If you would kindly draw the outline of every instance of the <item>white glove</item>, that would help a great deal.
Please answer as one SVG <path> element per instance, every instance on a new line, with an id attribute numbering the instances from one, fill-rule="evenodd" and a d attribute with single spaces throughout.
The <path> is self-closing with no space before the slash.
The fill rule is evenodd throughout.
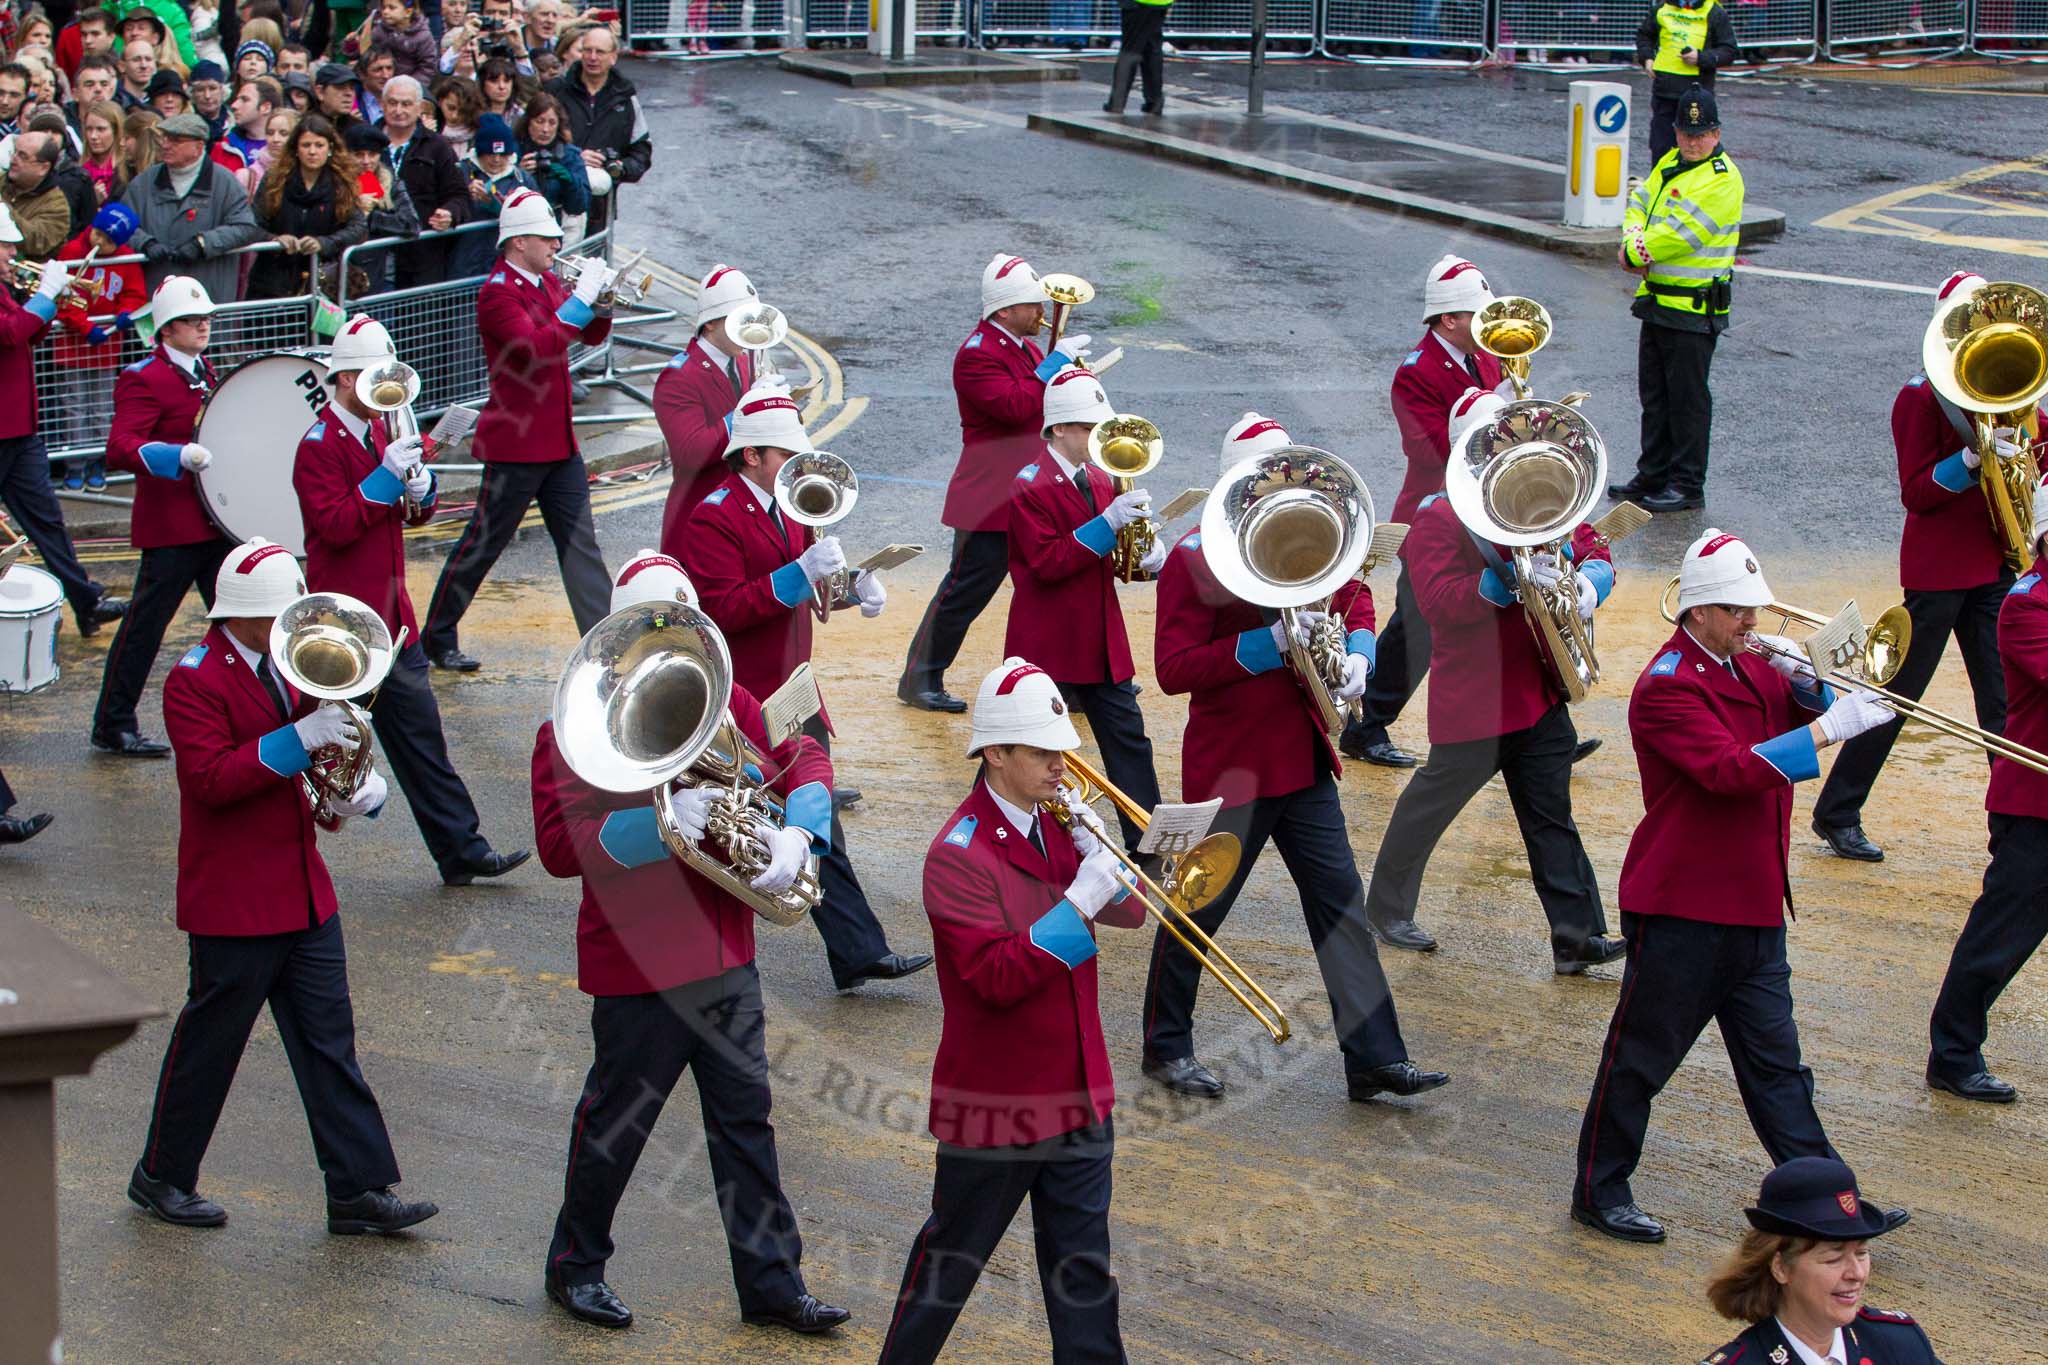
<path id="1" fill-rule="evenodd" d="M 864 572 L 853 582 L 853 592 L 860 605 L 861 614 L 868 619 L 877 616 L 884 610 L 887 598 L 886 589 L 876 572 Z"/>
<path id="2" fill-rule="evenodd" d="M 1152 503 L 1150 492 L 1142 489 L 1135 489 L 1118 495 L 1102 513 L 1104 520 L 1112 530 L 1119 530 L 1150 514 Z"/>
<path id="3" fill-rule="evenodd" d="M 1599 595 L 1597 587 L 1589 578 L 1582 574 L 1574 574 L 1577 593 L 1577 607 L 1582 619 L 1588 622 L 1592 621 L 1599 602 Z"/>
<path id="4" fill-rule="evenodd" d="M 71 277 L 71 273 L 62 262 L 52 259 L 42 264 L 36 295 L 44 298 L 53 300 L 61 293 Z"/>
<path id="5" fill-rule="evenodd" d="M 573 290 L 573 297 L 587 305 L 595 305 L 597 299 L 616 274 L 609 266 L 592 265 L 580 272 Z"/>
<path id="6" fill-rule="evenodd" d="M 347 713 L 332 700 L 322 703 L 315 711 L 295 722 L 294 726 L 303 747 L 308 754 L 330 747 L 352 747 L 359 741 L 360 733 Z"/>
<path id="7" fill-rule="evenodd" d="M 1981 453 L 1974 442 L 1963 447 L 1960 453 L 1964 464 L 1967 469 L 1974 471 L 1981 469 Z M 1994 446 L 2005 444 L 1994 438 Z"/>
<path id="8" fill-rule="evenodd" d="M 335 814 L 345 817 L 366 816 L 380 809 L 388 799 L 388 786 L 381 772 L 372 770 L 354 798 L 333 800 L 329 807 Z"/>
<path id="9" fill-rule="evenodd" d="M 786 826 L 775 830 L 766 837 L 772 857 L 769 866 L 749 883 L 753 889 L 769 894 L 779 893 L 794 884 L 803 868 L 812 841 L 809 832 L 797 826 Z"/>
<path id="10" fill-rule="evenodd" d="M 1152 547 L 1140 561 L 1139 569 L 1146 574 L 1156 576 L 1163 568 L 1169 553 L 1169 546 L 1163 536 L 1155 536 Z"/>
<path id="11" fill-rule="evenodd" d="M 1533 583 L 1546 592 L 1553 590 L 1562 581 L 1566 571 L 1560 567 L 1555 556 L 1547 552 L 1532 555 L 1529 576 Z"/>
<path id="12" fill-rule="evenodd" d="M 182 448 L 180 454 L 180 464 L 184 469 L 194 472 L 204 471 L 210 464 L 212 459 L 211 452 L 205 447 L 195 442 L 188 442 Z"/>
<path id="13" fill-rule="evenodd" d="M 1078 853 L 1084 860 L 1102 847 L 1107 835 L 1101 820 L 1093 808 L 1080 800 L 1079 795 L 1072 787 L 1062 784 L 1061 791 L 1067 807 L 1073 816 L 1069 831 Z"/>
<path id="14" fill-rule="evenodd" d="M 836 536 L 826 536 L 801 553 L 797 561 L 810 584 L 815 585 L 832 574 L 846 567 L 846 558 Z"/>
<path id="15" fill-rule="evenodd" d="M 693 843 L 701 841 L 705 837 L 709 811 L 718 795 L 718 790 L 710 786 L 682 788 L 674 792 L 671 804 L 678 830 L 685 839 Z"/>
<path id="16" fill-rule="evenodd" d="M 1848 687 L 1839 692 L 1835 701 L 1819 720 L 1823 733 L 1831 743 L 1839 743 L 1896 719 L 1896 713 L 1884 705 L 1867 689 Z"/>
<path id="17" fill-rule="evenodd" d="M 1333 699 L 1340 704 L 1347 703 L 1363 695 L 1367 687 L 1370 671 L 1370 665 L 1363 655 L 1348 652 L 1345 657 L 1345 678 L 1343 684 L 1333 694 Z"/>
<path id="18" fill-rule="evenodd" d="M 1753 637 L 1758 643 L 1773 647 L 1765 656 L 1773 669 L 1797 687 L 1812 688 L 1817 682 L 1816 670 L 1791 638 L 1780 635 L 1757 634 Z"/>
<path id="19" fill-rule="evenodd" d="M 1063 336 L 1053 347 L 1054 352 L 1064 356 L 1076 363 L 1081 362 L 1092 340 L 1091 336 L 1087 334 Z"/>
<path id="20" fill-rule="evenodd" d="M 1294 640 L 1305 648 L 1312 636 L 1314 627 L 1326 618 L 1327 613 L 1312 611 L 1300 611 L 1295 614 L 1296 630 Z M 1283 655 L 1288 651 L 1289 641 L 1285 628 L 1285 617 L 1272 623 L 1271 630 L 1276 647 Z"/>
<path id="21" fill-rule="evenodd" d="M 415 434 L 394 439 L 387 445 L 382 458 L 382 466 L 400 480 L 406 479 L 411 469 L 423 463 L 424 438 Z"/>
<path id="22" fill-rule="evenodd" d="M 1118 875 L 1122 864 L 1105 848 L 1099 847 L 1083 861 L 1064 896 L 1086 918 L 1092 921 L 1123 887 Z"/>
<path id="23" fill-rule="evenodd" d="M 420 465 L 405 480 L 405 495 L 415 503 L 424 502 L 433 489 L 433 475 L 424 465 Z"/>

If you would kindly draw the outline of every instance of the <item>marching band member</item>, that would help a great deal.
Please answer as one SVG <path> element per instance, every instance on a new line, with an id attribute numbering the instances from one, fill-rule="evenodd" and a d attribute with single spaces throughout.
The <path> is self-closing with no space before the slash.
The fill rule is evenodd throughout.
<path id="1" fill-rule="evenodd" d="M 881 1357 L 883 1365 L 917 1365 L 937 1359 L 984 1266 L 1028 1195 L 1031 1203 L 1038 1266 L 1055 1361 L 1121 1361 L 1117 1282 L 1110 1270 L 1109 1208 L 1112 1176 L 1114 1082 L 1099 1017 L 1095 924 L 1134 928 L 1145 922 L 1144 906 L 1125 892 L 1103 828 L 1084 813 L 1071 830 L 1038 812 L 1039 803 L 1060 796 L 1064 754 L 1080 745 L 1057 685 L 1033 664 L 1013 656 L 988 675 L 976 695 L 968 755 L 982 760 L 974 787 L 929 846 L 922 891 L 938 954 L 944 1022 L 934 1066 L 928 1129 L 938 1141 L 931 1212 L 911 1248 Z"/>
<path id="2" fill-rule="evenodd" d="M 956 713 L 966 711 L 966 703 L 944 690 L 944 677 L 973 623 L 1001 585 L 1008 567 L 1007 506 L 1018 471 L 1042 450 L 1043 389 L 1058 369 L 1082 359 L 1090 339 L 1087 335 L 1061 337 L 1053 356 L 1045 356 L 1032 339 L 1041 323 L 1046 295 L 1035 271 L 1020 257 L 997 254 L 984 269 L 981 283 L 982 321 L 955 355 L 953 381 L 962 427 L 963 449 L 948 488 L 942 520 L 955 530 L 951 561 L 913 638 L 897 690 L 899 700 L 918 709 Z"/>
<path id="3" fill-rule="evenodd" d="M 1652 1103 L 1710 1020 L 1718 1021 L 1746 1110 L 1774 1165 L 1798 1156 L 1836 1157 L 1814 1108 L 1812 1074 L 1802 1062 L 1792 1009 L 1784 911 L 1790 897 L 1788 862 L 1793 783 L 1818 775 L 1817 751 L 1883 723 L 1892 713 L 1863 688 L 1832 693 L 1806 664 L 1775 654 L 1768 661 L 1747 648 L 1759 609 L 1774 599 L 1747 544 L 1712 528 L 1690 546 L 1681 565 L 1677 628 L 1633 688 L 1628 719 L 1642 780 L 1645 811 L 1626 853 L 1618 894 L 1628 961 L 1580 1132 L 1571 1209 L 1574 1219 L 1618 1240 L 1661 1243 L 1665 1228 L 1636 1205 L 1628 1180 L 1640 1157 Z"/>
<path id="4" fill-rule="evenodd" d="M 568 352 L 573 343 L 599 344 L 611 330 L 611 316 L 597 311 L 600 296 L 616 274 L 609 266 L 595 266 L 580 273 L 573 291 L 551 271 L 563 234 L 545 197 L 526 189 L 509 196 L 499 218 L 500 261 L 478 291 L 477 320 L 489 369 L 490 395 L 476 426 L 473 451 L 485 467 L 475 513 L 451 551 L 430 602 L 422 645 L 434 667 L 470 673 L 481 665 L 458 648 L 458 626 L 474 594 L 536 500 L 552 540 L 578 630 L 585 633 L 603 617 L 609 581 L 593 526 L 586 468 L 574 434 Z"/>
<path id="5" fill-rule="evenodd" d="M 1296 885 L 1330 1002 L 1352 1100 L 1366 1101 L 1383 1091 L 1410 1096 L 1446 1083 L 1447 1073 L 1420 1070 L 1408 1057 L 1391 994 L 1364 913 L 1364 893 L 1347 836 L 1335 781 L 1341 765 L 1311 700 L 1286 663 L 1280 622 L 1225 590 L 1205 563 L 1199 529 L 1182 537 L 1159 574 L 1155 650 L 1158 681 L 1166 692 L 1190 697 L 1183 747 L 1183 801 L 1223 800 L 1213 828 L 1237 835 L 1244 852 L 1236 873 L 1221 895 L 1190 918 L 1213 939 L 1269 838 L 1278 846 Z M 1180 1093 L 1219 1097 L 1224 1083 L 1193 1055 L 1192 1014 L 1202 969 L 1196 959 L 1161 930 L 1155 937 L 1144 1003 L 1144 1074 Z M 1356 580 L 1336 594 L 1331 608 L 1345 617 L 1351 660 L 1339 704 L 1362 694 L 1371 664 L 1373 609 L 1369 590 Z M 1222 466 L 1293 442 L 1279 424 L 1247 412 L 1226 436 Z"/>
<path id="6" fill-rule="evenodd" d="M 1503 777 L 1526 848 L 1534 886 L 1549 922 L 1554 970 L 1571 976 L 1625 953 L 1625 942 L 1609 937 L 1597 880 L 1571 815 L 1571 769 L 1577 737 L 1561 685 L 1524 612 L 1510 555 L 1470 533 L 1447 497 L 1432 493 L 1415 511 L 1399 556 L 1432 645 L 1429 760 L 1401 792 L 1377 852 L 1366 909 L 1376 936 L 1391 946 L 1428 952 L 1438 943 L 1413 920 L 1427 864 L 1438 842 L 1474 795 L 1497 774 Z M 1575 586 L 1577 609 L 1587 622 L 1613 587 L 1614 573 L 1606 545 L 1583 521 L 1575 530 L 1563 564 L 1547 551 L 1532 556 L 1531 574 L 1548 590 L 1568 578 Z M 1470 388 L 1451 412 L 1451 441 L 1495 417 L 1506 404 L 1498 395 Z"/>
<path id="7" fill-rule="evenodd" d="M 2048 777 L 2012 761 L 1993 757 L 1986 799 L 1992 856 L 1977 899 L 1956 943 L 1930 1020 L 1931 1050 L 1925 1074 L 1929 1086 L 1967 1099 L 2008 1104 L 2019 1097 L 2015 1087 L 1989 1071 L 1982 1050 L 1988 1031 L 1990 1008 L 2048 935 L 2048 916 L 2042 913 L 2044 876 L 2048 876 Z M 2003 732 L 2016 743 L 2038 750 L 2048 749 L 2048 592 L 2042 581 L 2048 569 L 2042 538 L 2048 534 L 2048 491 L 2035 490 L 2031 533 L 2035 562 L 2008 590 L 1996 624 L 1999 653 L 2004 670 L 2002 699 L 2010 701 Z"/>
<path id="8" fill-rule="evenodd" d="M 1913 628 L 1904 661 L 1886 689 L 1913 700 L 1922 698 L 1954 635 L 1972 687 L 1978 725 L 1992 732 L 2003 731 L 2007 699 L 1999 665 L 1998 619 L 2013 577 L 1985 505 L 1973 419 L 1946 400 L 1918 373 L 1897 393 L 1891 414 L 1905 520 L 1900 547 L 1900 581 Z M 1814 804 L 1813 829 L 1838 856 L 1864 861 L 1881 861 L 1884 853 L 1861 828 L 1862 809 L 1904 722 L 1898 717 L 1842 747 Z M 1978 275 L 1958 271 L 1938 290 L 1937 307 L 1984 284 Z M 1996 438 L 2007 453 L 2017 453 L 2008 430 Z"/>
<path id="9" fill-rule="evenodd" d="M 334 889 L 317 844 L 316 823 L 298 780 L 320 748 L 367 743 L 340 707 L 295 693 L 268 656 L 273 620 L 306 590 L 296 563 L 285 548 L 258 540 L 229 549 L 213 593 L 206 636 L 172 668 L 164 688 L 165 728 L 176 754 L 180 819 L 176 899 L 177 925 L 190 936 L 189 994 L 167 1045 L 145 1143 L 126 1193 L 133 1203 L 166 1222 L 195 1228 L 225 1224 L 227 1212 L 196 1191 L 198 1172 L 252 1029 L 267 1001 L 296 1080 L 326 1185 L 330 1234 L 393 1233 L 436 1215 L 436 1204 L 401 1200 L 390 1189 L 401 1177 L 379 1107 L 357 1062 L 345 949 Z M 387 784 L 373 769 L 356 797 L 331 802 L 336 815 L 374 817 L 386 799 Z"/>
<path id="10" fill-rule="evenodd" d="M 212 454 L 193 439 L 200 411 L 218 381 L 205 353 L 211 334 L 212 299 L 196 280 L 177 274 L 164 279 L 151 299 L 151 313 L 157 329 L 153 353 L 124 370 L 115 383 L 113 416 L 107 439 L 108 464 L 135 476 L 130 538 L 141 557 L 131 605 L 109 649 L 90 737 L 94 750 L 126 757 L 162 757 L 169 747 L 139 734 L 136 710 L 167 628 L 193 586 L 210 608 L 219 569 L 235 543 L 221 534 L 207 513 L 192 475 L 207 468 Z"/>
<path id="11" fill-rule="evenodd" d="M 1082 366 L 1071 366 L 1056 374 L 1043 393 L 1044 454 L 1018 473 L 1009 507 L 1008 550 L 1012 594 L 1004 653 L 1033 659 L 1057 684 L 1065 703 L 1086 713 L 1109 780 L 1146 811 L 1161 803 L 1158 781 L 1133 678 L 1135 671 L 1117 594 L 1117 575 L 1111 556 L 1122 528 L 1150 513 L 1151 495 L 1142 488 L 1117 494 L 1108 475 L 1091 465 L 1086 448 L 1095 425 L 1116 415 L 1097 377 Z M 1162 535 L 1139 566 L 1151 575 L 1163 565 L 1169 549 Z M 1134 849 L 1143 832 L 1119 813 L 1125 844 Z"/>
<path id="12" fill-rule="evenodd" d="M 800 1269 L 801 1238 L 777 1164 L 752 908 L 676 860 L 663 843 L 648 794 L 606 792 L 580 780 L 560 754 L 551 719 L 539 727 L 532 763 L 533 811 L 542 862 L 554 876 L 583 882 L 577 934 L 578 986 L 590 997 L 594 1054 L 570 1134 L 564 1193 L 544 1271 L 545 1292 L 574 1317 L 605 1327 L 626 1328 L 633 1314 L 605 1281 L 614 1213 L 663 1106 L 686 1067 L 694 1073 L 711 1169 L 744 1321 L 809 1333 L 829 1331 L 851 1315 L 808 1294 Z M 727 705 L 739 730 L 780 773 L 772 787 L 784 800 L 788 823 L 773 839 L 772 863 L 751 885 L 775 893 L 794 883 L 808 850 L 822 851 L 830 806 L 831 762 L 814 742 L 800 735 L 770 749 L 755 697 L 736 684 Z M 675 560 L 653 554 L 623 569 L 610 601 L 615 611 L 646 602 L 696 601 L 690 583 Z M 709 799 L 701 790 L 678 794 L 677 811 L 687 833 L 702 839 Z"/>
<path id="13" fill-rule="evenodd" d="M 477 809 L 462 778 L 453 770 L 406 581 L 404 526 L 425 524 L 433 516 L 438 490 L 434 474 L 422 463 L 422 440 L 417 434 L 391 440 L 380 414 L 360 397 L 355 384 L 360 372 L 397 359 L 384 325 L 359 314 L 337 335 L 328 362 L 329 402 L 299 442 L 292 475 L 305 529 L 307 576 L 315 591 L 343 592 L 373 607 L 402 648 L 378 690 L 372 726 L 445 884 L 457 886 L 508 872 L 530 858 L 527 850 L 498 854 L 480 834 Z"/>
<path id="14" fill-rule="evenodd" d="M 735 679 L 758 697 L 770 697 L 811 654 L 814 587 L 846 564 L 837 536 L 815 537 L 813 528 L 784 519 L 772 493 L 777 473 L 792 455 L 814 450 L 802 427 L 797 406 L 779 382 L 763 382 L 748 391 L 735 414 L 725 454 L 728 476 L 689 514 L 681 540 L 686 552 L 682 558 L 702 598 L 702 609 L 718 623 L 731 649 Z M 825 945 L 836 989 L 851 990 L 867 981 L 901 978 L 931 965 L 930 954 L 902 955 L 892 950 L 851 865 L 836 809 L 829 825 L 830 848 L 819 864 L 822 896 L 811 917 Z M 880 614 L 887 596 L 878 574 L 855 576 L 847 592 L 866 617 Z M 806 731 L 829 754 L 831 728 L 823 708 L 806 723 Z"/>
<path id="15" fill-rule="evenodd" d="M 689 514 L 728 474 L 723 462 L 732 411 L 753 381 L 753 357 L 728 336 L 725 319 L 741 306 L 758 301 L 757 292 L 745 273 L 720 263 L 705 278 L 698 294 L 695 333 L 688 347 L 666 366 L 653 384 L 653 409 L 671 461 L 672 481 L 662 516 L 661 551 L 680 557 L 680 531 Z"/>

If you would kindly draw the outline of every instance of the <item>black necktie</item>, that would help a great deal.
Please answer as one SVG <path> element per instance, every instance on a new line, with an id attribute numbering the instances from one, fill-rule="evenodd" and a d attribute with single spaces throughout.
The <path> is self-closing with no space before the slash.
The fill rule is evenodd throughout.
<path id="1" fill-rule="evenodd" d="M 1048 856 L 1041 832 L 1039 816 L 1034 813 L 1028 837 L 1042 857 Z"/>
<path id="2" fill-rule="evenodd" d="M 280 681 L 272 668 L 269 656 L 259 656 L 257 667 L 257 673 L 271 697 L 281 719 L 290 721 L 290 707 Z"/>
<path id="3" fill-rule="evenodd" d="M 1475 356 L 1467 355 L 1464 360 L 1465 367 L 1470 375 L 1475 385 L 1481 388 L 1485 387 Z"/>
<path id="4" fill-rule="evenodd" d="M 1092 485 L 1092 480 L 1088 468 L 1084 466 L 1076 471 L 1074 483 L 1091 510 L 1096 512 L 1100 511 Z"/>
<path id="5" fill-rule="evenodd" d="M 736 358 L 728 358 L 727 372 L 736 399 L 742 397 L 744 392 Z"/>

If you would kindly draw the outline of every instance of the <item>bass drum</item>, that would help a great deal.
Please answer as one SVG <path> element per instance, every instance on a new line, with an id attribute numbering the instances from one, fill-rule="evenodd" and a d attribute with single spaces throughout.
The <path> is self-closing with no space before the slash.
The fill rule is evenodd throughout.
<path id="1" fill-rule="evenodd" d="M 283 351 L 248 360 L 226 375 L 202 408 L 193 438 L 213 455 L 209 466 L 195 478 L 207 514 L 229 538 L 243 543 L 259 535 L 301 557 L 305 554 L 303 522 L 292 478 L 298 442 L 327 402 L 325 349 Z"/>
<path id="2" fill-rule="evenodd" d="M 55 683 L 60 675 L 55 651 L 64 595 L 59 580 L 41 568 L 17 563 L 0 575 L 0 693 L 32 693 Z"/>

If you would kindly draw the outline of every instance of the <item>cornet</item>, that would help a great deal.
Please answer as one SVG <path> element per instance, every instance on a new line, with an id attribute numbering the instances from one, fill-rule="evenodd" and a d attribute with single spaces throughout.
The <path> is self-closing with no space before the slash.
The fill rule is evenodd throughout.
<path id="1" fill-rule="evenodd" d="M 1163 440 L 1155 424 L 1136 415 L 1120 414 L 1097 424 L 1087 436 L 1088 461 L 1109 475 L 1117 495 L 1132 491 L 1138 479 L 1156 467 L 1163 457 Z M 1157 528 L 1148 518 L 1140 518 L 1119 529 L 1112 560 L 1119 580 L 1128 583 L 1150 577 L 1139 566 L 1156 544 Z"/>
<path id="2" fill-rule="evenodd" d="M 86 278 L 83 273 L 91 266 L 99 248 L 95 248 L 74 267 L 63 289 L 59 291 L 58 299 L 90 306 L 97 302 L 105 292 L 105 283 L 95 278 Z M 16 288 L 32 293 L 41 287 L 42 266 L 18 259 L 11 264 Z"/>
<path id="3" fill-rule="evenodd" d="M 594 307 L 598 312 L 609 312 L 620 303 L 635 307 L 644 301 L 654 282 L 651 272 L 645 273 L 637 280 L 630 278 L 630 273 L 648 253 L 643 250 L 619 267 L 613 280 L 597 297 Z M 584 271 L 608 264 L 599 258 L 564 254 L 557 254 L 550 269 L 562 280 L 573 287 Z"/>
<path id="4" fill-rule="evenodd" d="M 405 632 L 395 641 L 380 617 L 362 601 L 339 593 L 315 592 L 294 600 L 279 613 L 271 628 L 268 651 L 280 676 L 299 692 L 338 704 L 359 732 L 354 746 L 329 746 L 311 755 L 312 764 L 300 778 L 317 823 L 331 830 L 340 826 L 332 804 L 356 797 L 374 767 L 369 716 L 349 702 L 374 692 L 391 669 Z"/>
<path id="5" fill-rule="evenodd" d="M 832 527 L 849 515 L 859 498 L 858 478 L 848 461 L 824 450 L 792 454 L 777 471 L 772 492 L 778 509 L 786 519 L 813 528 Z M 820 623 L 828 621 L 834 604 L 846 595 L 851 577 L 844 567 L 823 578 L 812 590 L 810 607 Z"/>

